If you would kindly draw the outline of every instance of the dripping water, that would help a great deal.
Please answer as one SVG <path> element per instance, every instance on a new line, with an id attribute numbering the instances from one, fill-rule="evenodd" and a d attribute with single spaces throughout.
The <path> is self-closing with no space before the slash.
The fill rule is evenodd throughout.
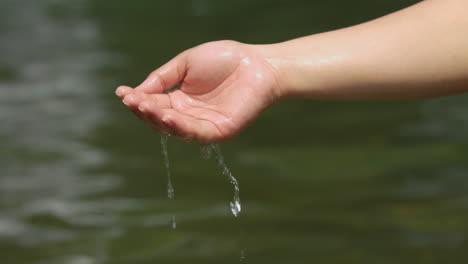
<path id="1" fill-rule="evenodd" d="M 174 229 L 176 229 L 177 225 L 175 216 L 174 214 L 171 218 L 171 227 Z"/>
<path id="2" fill-rule="evenodd" d="M 200 145 L 200 154 L 202 158 L 202 159 L 207 160 L 211 158 L 212 154 L 212 148 L 211 144 L 208 144 L 204 145 Z"/>
<path id="3" fill-rule="evenodd" d="M 212 155 L 214 153 L 217 163 L 218 167 L 223 175 L 229 179 L 234 188 L 234 194 L 233 199 L 230 203 L 230 206 L 232 214 L 237 217 L 241 211 L 241 204 L 239 194 L 240 189 L 239 188 L 239 184 L 236 178 L 232 174 L 228 168 L 224 160 L 219 144 L 215 143 L 211 143 L 209 144 L 201 146 L 201 157 L 204 159 L 209 159 Z"/>
<path id="4" fill-rule="evenodd" d="M 167 135 L 161 134 L 161 153 L 163 157 L 167 178 L 167 194 L 169 199 L 174 199 L 174 190 L 171 177 L 169 159 L 167 147 L 167 143 L 168 141 L 169 135 Z M 171 226 L 174 230 L 176 227 L 176 223 L 175 216 L 174 214 L 171 218 Z"/>
<path id="5" fill-rule="evenodd" d="M 169 200 L 174 198 L 174 189 L 172 183 L 171 177 L 169 160 L 167 147 L 168 135 L 165 135 L 161 134 L 161 153 L 163 157 L 167 178 L 167 192 Z"/>

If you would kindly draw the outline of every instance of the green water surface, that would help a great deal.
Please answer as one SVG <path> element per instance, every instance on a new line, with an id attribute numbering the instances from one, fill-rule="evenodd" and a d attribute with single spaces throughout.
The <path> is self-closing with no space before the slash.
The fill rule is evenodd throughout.
<path id="1" fill-rule="evenodd" d="M 160 151 L 159 136 L 132 115 L 112 93 L 119 84 L 136 85 L 150 72 L 184 49 L 212 40 L 231 39 L 249 43 L 271 43 L 361 23 L 413 4 L 417 1 L 375 0 L 288 1 L 262 0 L 217 1 L 213 0 L 138 1 L 82 0 L 65 1 L 1 0 L 0 8 L 0 263 L 11 264 L 36 263 L 64 263 L 77 264 L 112 263 L 151 264 L 241 263 L 241 253 L 245 256 L 244 263 L 360 263 L 463 263 L 468 261 L 468 106 L 468 96 L 409 102 L 322 102 L 310 100 L 289 100 L 274 105 L 238 137 L 221 145 L 227 164 L 240 183 L 243 211 L 237 219 L 230 213 L 229 202 L 232 198 L 232 186 L 217 168 L 215 160 L 201 160 L 198 144 L 169 139 L 169 155 L 176 198 L 172 201 L 167 199 L 165 170 Z M 177 215 L 177 230 L 170 229 L 171 215 Z"/>

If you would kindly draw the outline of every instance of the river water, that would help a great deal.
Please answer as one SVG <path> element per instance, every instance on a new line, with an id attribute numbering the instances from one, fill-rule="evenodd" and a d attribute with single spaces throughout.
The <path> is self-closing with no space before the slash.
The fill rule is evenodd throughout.
<path id="1" fill-rule="evenodd" d="M 119 84 L 135 85 L 159 65 L 184 49 L 210 40 L 231 39 L 252 43 L 270 43 L 359 23 L 411 4 L 415 1 L 380 0 L 338 1 L 248 1 L 180 0 L 174 1 L 2 0 L 0 7 L 0 263 L 17 264 L 68 263 L 72 264 L 121 263 L 353 263 L 456 263 L 468 261 L 468 96 L 421 101 L 382 103 L 356 102 L 324 102 L 297 100 L 282 102 L 272 107 L 254 124 L 233 140 L 222 144 L 224 160 L 241 185 L 242 211 L 238 218 L 231 215 L 232 185 L 219 171 L 215 161 L 201 159 L 198 144 L 181 142 L 171 137 L 168 143 L 172 178 L 178 198 L 168 201 L 165 162 L 160 154 L 160 138 L 131 114 L 112 93 Z M 177 216 L 177 229 L 171 227 L 171 216 Z"/>

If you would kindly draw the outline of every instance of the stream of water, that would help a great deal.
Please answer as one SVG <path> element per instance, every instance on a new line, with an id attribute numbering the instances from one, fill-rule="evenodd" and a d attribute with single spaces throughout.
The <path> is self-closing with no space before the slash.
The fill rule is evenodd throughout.
<path id="1" fill-rule="evenodd" d="M 200 152 L 202 159 L 209 160 L 214 153 L 218 168 L 221 172 L 221 174 L 228 178 L 234 188 L 234 192 L 233 199 L 230 203 L 230 207 L 232 214 L 236 217 L 240 214 L 241 210 L 241 204 L 239 192 L 240 192 L 239 184 L 237 180 L 233 175 L 227 166 L 218 143 L 209 143 L 211 144 L 201 145 L 200 148 Z M 174 199 L 174 188 L 172 182 L 167 144 L 169 136 L 161 134 L 161 152 L 163 159 L 167 177 L 167 193 L 170 200 Z M 176 228 L 175 216 L 172 216 L 171 224 L 172 228 Z"/>
<path id="2" fill-rule="evenodd" d="M 219 145 L 218 143 L 209 143 L 211 144 L 201 145 L 201 157 L 204 159 L 210 159 L 213 153 L 217 162 L 218 167 L 222 174 L 229 179 L 234 188 L 234 192 L 233 199 L 230 203 L 230 208 L 233 215 L 237 217 L 241 211 L 241 203 L 239 194 L 240 190 L 238 181 L 233 175 L 229 169 L 226 164 Z"/>
<path id="3" fill-rule="evenodd" d="M 173 200 L 175 196 L 174 193 L 174 188 L 172 182 L 172 178 L 171 176 L 169 158 L 167 145 L 168 139 L 168 135 L 161 134 L 161 152 L 164 162 L 165 169 L 167 177 L 167 194 L 169 199 Z M 176 227 L 176 218 L 174 214 L 171 218 L 171 226 L 174 230 Z"/>

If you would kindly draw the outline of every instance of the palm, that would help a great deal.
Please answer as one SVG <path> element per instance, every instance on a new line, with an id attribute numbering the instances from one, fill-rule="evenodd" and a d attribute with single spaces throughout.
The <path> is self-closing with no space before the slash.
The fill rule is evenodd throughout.
<path id="1" fill-rule="evenodd" d="M 161 93 L 161 89 L 153 89 L 146 87 L 140 88 L 144 93 L 136 103 L 146 102 L 149 111 L 145 111 L 145 116 L 150 116 L 156 127 L 167 127 L 183 138 L 195 138 L 201 141 L 217 141 L 229 138 L 235 135 L 251 121 L 275 99 L 274 91 L 277 85 L 273 70 L 261 57 L 250 52 L 247 47 L 236 42 L 224 41 L 205 44 L 194 48 L 183 53 L 177 64 L 169 65 L 155 76 L 161 80 L 157 83 L 167 89 L 169 85 L 173 85 L 174 81 L 181 84 L 180 88 L 166 94 Z M 170 76 L 172 70 L 172 76 L 180 75 L 170 80 L 164 80 L 163 74 Z"/>

